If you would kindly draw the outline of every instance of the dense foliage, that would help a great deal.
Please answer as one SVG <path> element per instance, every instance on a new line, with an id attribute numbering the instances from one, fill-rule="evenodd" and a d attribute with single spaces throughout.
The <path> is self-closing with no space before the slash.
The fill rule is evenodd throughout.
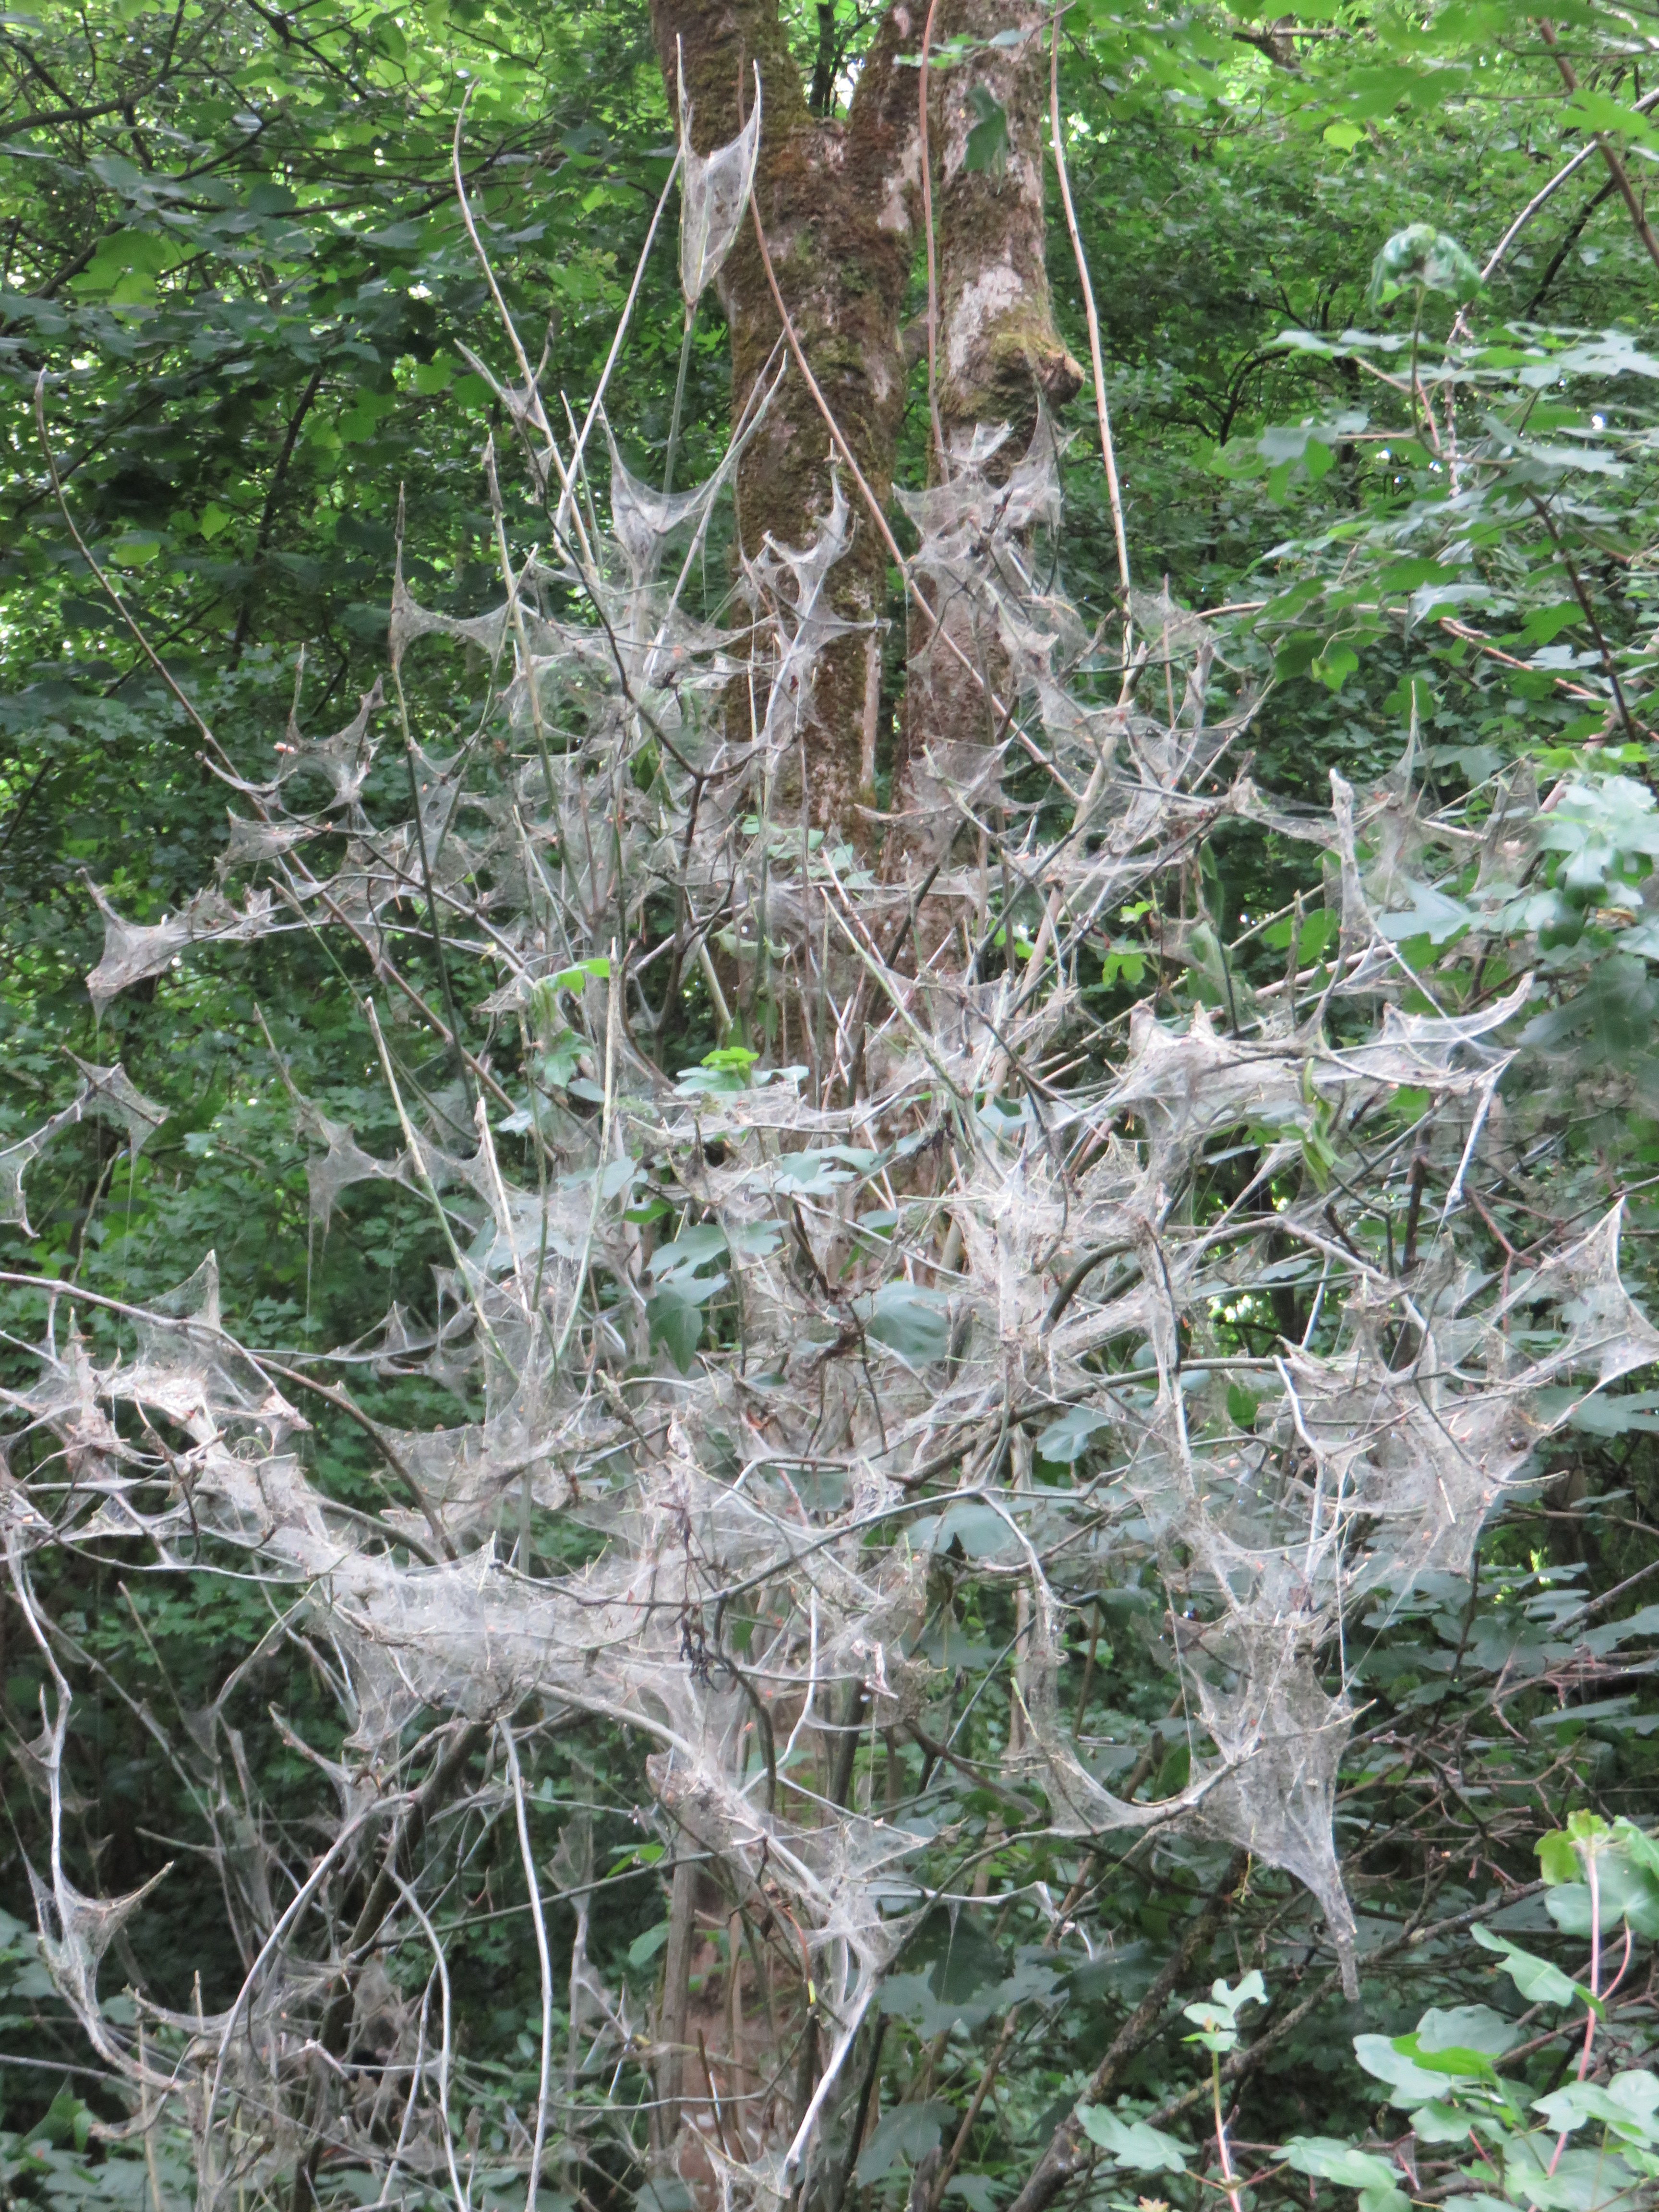
<path id="1" fill-rule="evenodd" d="M 660 483 L 686 325 L 669 197 L 676 128 L 643 9 L 41 1 L 0 20 L 8 1840 L 0 1854 L 0 2188 L 17 2201 L 684 2211 L 757 2200 L 845 2035 L 800 2206 L 1406 2203 L 1601 2209 L 1659 2199 L 1652 1195 L 1659 1154 L 1656 528 L 1645 82 L 1659 23 L 1586 5 L 1540 26 L 1501 4 L 1313 8 L 1283 19 L 1085 3 L 1061 20 L 1061 97 L 1072 185 L 1098 300 L 1136 591 L 1123 603 L 1085 398 L 1024 522 L 1042 556 L 1017 609 L 1060 633 L 1066 696 L 1029 691 L 1026 751 L 986 811 L 968 984 L 1003 1026 L 965 1081 L 944 1011 L 907 996 L 929 927 L 921 865 L 813 843 L 681 775 L 692 738 L 734 709 L 731 638 L 744 624 L 805 635 L 805 585 L 778 563 L 745 575 L 726 501 L 635 560 L 599 432 L 564 502 L 514 448 L 536 441 L 453 171 L 567 455 L 643 268 L 608 397 L 617 464 Z M 851 2011 L 786 1876 L 708 1843 L 638 1726 L 650 1698 L 417 1691 L 392 1727 L 368 1711 L 359 1654 L 321 1610 L 313 1556 L 192 1524 L 200 1435 L 142 1390 L 110 1395 L 91 1475 L 64 1443 L 59 1378 L 88 1358 L 164 1366 L 210 1316 L 314 1423 L 292 1449 L 337 1533 L 355 1527 L 389 1573 L 599 1589 L 616 1560 L 658 1557 L 680 1575 L 672 1617 L 631 1623 L 700 1716 L 726 1698 L 746 1784 L 771 1817 L 846 1829 L 878 1899 L 879 1830 L 902 1834 L 895 1944 Z M 1258 1452 L 1302 1515 L 1309 1677 L 1351 1709 L 1331 1780 L 1339 1881 L 1200 1802 L 1242 1669 L 1198 1518 L 1160 1531 L 1144 1443 L 1180 1407 L 1203 1453 Z M 1510 1389 L 1525 1433 L 1449 1515 L 1470 1540 L 1419 1554 L 1315 1471 L 1347 1401 L 1316 1400 L 1341 1358 L 1388 1401 L 1431 1527 L 1438 1422 L 1477 1461 L 1459 1408 Z M 422 1483 L 420 1438 L 471 1422 L 492 1451 L 545 1271 L 559 1306 L 548 1389 L 575 1387 L 561 1454 L 488 1493 Z M 767 1527 L 846 1531 L 894 1624 L 878 1632 L 793 1555 L 763 1589 L 735 1566 L 744 1469 L 776 1461 Z M 1127 645 L 1150 812 L 1088 845 L 1079 796 Z M 884 653 L 877 811 L 896 805 L 906 596 L 945 533 L 937 509 L 901 508 Z M 711 296 L 690 337 L 677 483 L 706 482 L 727 448 L 726 335 Z M 226 2066 L 270 1929 L 315 1881 L 284 1957 L 311 2041 Z M 1168 1306 L 1091 1231 L 1121 1176 L 1167 1178 Z M 784 10 L 805 80 L 844 107 L 878 11 Z M 1026 1348 L 989 1412 L 982 1312 L 988 1191 L 1013 1188 L 1009 1340 Z M 61 1903 L 158 1882 L 109 1944 L 89 2033 Z M 1205 1044 L 1211 1106 L 1135 1088 L 1160 1037 Z M 320 764 L 348 816 L 311 782 L 310 860 L 258 845 Z M 149 1536 L 97 1519 L 108 1465 L 140 1466 Z M 842 1433 L 793 1425 L 836 1352 L 848 1375 Z M 1076 270 L 1056 204 L 1050 250 L 1059 313 L 1087 356 Z M 760 1327 L 781 1403 L 718 1395 Z M 1143 1815 L 1155 1802 L 1197 1817 L 1070 1820 L 1057 1777 Z M 908 391 L 901 476 L 929 467 L 925 364 Z M 880 1527 L 836 1455 L 881 1465 Z M 563 872 L 544 911 L 512 837 Z M 308 753 L 368 700 L 366 740 Z M 692 2171 L 672 2152 L 681 2106 L 708 2154 Z M 255 886 L 287 885 L 270 919 L 241 928 Z"/>

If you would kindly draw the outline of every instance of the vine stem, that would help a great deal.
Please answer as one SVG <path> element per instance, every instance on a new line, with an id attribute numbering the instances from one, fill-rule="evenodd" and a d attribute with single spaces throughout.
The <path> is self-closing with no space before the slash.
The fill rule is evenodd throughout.
<path id="1" fill-rule="evenodd" d="M 1055 168 L 1082 295 L 1089 336 L 1097 416 L 1113 521 L 1126 623 L 1125 659 L 1127 655 L 1131 577 L 1121 491 L 1109 413 L 1099 323 L 1091 282 L 1073 201 L 1064 149 L 1059 74 L 1060 13 L 1057 11 L 1054 20 L 1050 62 L 1050 127 Z M 931 346 L 933 325 L 930 294 L 929 335 Z M 931 273 L 931 231 L 929 243 Z"/>
<path id="2" fill-rule="evenodd" d="M 700 301 L 693 301 L 686 305 L 676 386 L 664 471 L 663 493 L 665 499 L 672 493 L 675 460 L 681 429 L 689 366 Z"/>
<path id="3" fill-rule="evenodd" d="M 511 1724 L 504 1717 L 499 1723 L 513 1790 L 518 1843 L 532 1910 L 541 1983 L 540 2063 L 536 2122 L 526 2198 L 526 2212 L 536 2212 L 547 2129 L 552 2037 L 552 1972 L 544 1913 L 527 1824 L 523 1778 Z"/>
<path id="4" fill-rule="evenodd" d="M 96 582 L 124 622 L 146 659 L 161 678 L 204 742 L 227 769 L 234 774 L 233 763 L 205 720 L 165 665 L 135 619 L 112 580 L 94 556 L 76 525 L 68 504 L 50 434 L 45 405 L 47 372 L 44 368 L 36 379 L 33 394 L 36 424 L 55 500 L 71 538 Z"/>
<path id="5" fill-rule="evenodd" d="M 930 0 L 921 39 L 918 78 L 920 167 L 927 288 L 926 326 L 928 405 L 937 464 L 942 480 L 948 475 L 947 459 L 938 402 L 936 368 L 938 310 L 937 269 L 931 183 L 930 122 L 930 52 L 938 0 Z"/>
<path id="6" fill-rule="evenodd" d="M 1222 2106 L 1219 2060 L 1218 2055 L 1212 2050 L 1211 2053 L 1212 2063 L 1212 2086 L 1217 2141 L 1226 2194 L 1233 2212 L 1243 2212 L 1227 2139 Z"/>
<path id="7" fill-rule="evenodd" d="M 1592 1846 L 1583 1853 L 1590 1902 L 1590 1956 L 1589 1970 L 1591 1999 L 1599 2002 L 1601 1950 L 1600 1899 L 1597 1855 Z M 1594 2001 L 1587 2008 L 1584 2039 L 1576 2078 L 1582 2082 L 1587 2075 L 1592 2053 L 1596 2015 L 1596 2004 Z M 1571 2125 L 1559 2135 L 1547 2173 L 1553 2177 L 1571 2130 Z"/>

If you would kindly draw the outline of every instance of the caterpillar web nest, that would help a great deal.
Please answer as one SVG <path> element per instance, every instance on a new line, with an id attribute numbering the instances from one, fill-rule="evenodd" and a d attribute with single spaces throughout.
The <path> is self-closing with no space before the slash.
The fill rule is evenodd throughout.
<path id="1" fill-rule="evenodd" d="M 331 738 L 289 732 L 273 775 L 242 777 L 217 882 L 169 921 L 136 928 L 109 908 L 94 1000 L 264 931 L 314 929 L 375 978 L 396 968 L 410 911 L 437 914 L 453 961 L 488 969 L 489 1012 L 568 1068 L 419 1095 L 375 1029 L 404 1141 L 384 1154 L 290 1085 L 317 1237 L 359 1183 L 398 1184 L 442 1226 L 452 1259 L 367 1337 L 303 1371 L 226 1328 L 212 1255 L 171 1300 L 98 1336 L 68 1295 L 46 1291 L 33 1382 L 11 1395 L 3 1523 L 13 1580 L 41 1639 L 33 1565 L 50 1548 L 257 1576 L 331 1670 L 351 1728 L 330 1774 L 344 1835 L 372 1828 L 410 1732 L 594 1715 L 635 1735 L 660 1831 L 710 1858 L 732 1899 L 787 1913 L 822 2027 L 822 2068 L 802 2118 L 737 2100 L 732 2128 L 694 2124 L 724 2205 L 780 2203 L 817 2157 L 854 2039 L 926 1899 L 927 1834 L 810 1787 L 799 1747 L 847 1725 L 925 1725 L 943 1684 L 922 1647 L 940 1576 L 960 1564 L 1021 1594 L 1003 1780 L 1062 1836 L 1184 1828 L 1243 1847 L 1311 1892 L 1352 1995 L 1362 1948 L 1332 1832 L 1336 1776 L 1351 1723 L 1337 1630 L 1357 1599 L 1469 1566 L 1482 1528 L 1583 1395 L 1659 1355 L 1620 1279 L 1617 1209 L 1556 1258 L 1504 1285 L 1484 1273 L 1459 1194 L 1479 1164 L 1525 981 L 1472 1017 L 1420 1012 L 1376 917 L 1403 868 L 1470 849 L 1465 823 L 1423 812 L 1407 770 L 1316 813 L 1262 794 L 1236 756 L 1254 711 L 1200 617 L 1161 608 L 1170 687 L 1103 672 L 1076 615 L 1030 586 L 1030 533 L 1057 511 L 1055 443 L 1044 428 L 1011 481 L 990 482 L 994 441 L 911 507 L 922 572 L 970 598 L 1001 641 L 1018 732 L 994 757 L 935 757 L 916 832 L 942 859 L 936 897 L 969 910 L 980 872 L 959 825 L 991 826 L 1013 880 L 1037 887 L 1043 939 L 992 980 L 964 969 L 958 933 L 918 972 L 890 953 L 906 891 L 767 811 L 833 626 L 824 587 L 851 526 L 840 492 L 805 544 L 769 547 L 746 577 L 761 644 L 754 722 L 729 727 L 726 706 L 751 647 L 681 604 L 716 484 L 662 501 L 611 459 L 610 524 L 525 564 L 501 604 L 462 619 L 428 611 L 395 579 L 392 662 L 458 641 L 490 660 L 504 746 L 410 741 L 408 775 L 376 785 L 380 690 Z M 434 2030 L 361 1971 L 349 1934 L 283 1909 L 240 1794 L 226 1700 L 193 1723 L 192 1760 L 249 1965 L 234 2007 L 199 2021 L 138 2005 L 188 2088 L 204 2209 L 283 2170 L 325 2094 L 334 2148 L 389 2185 L 382 2067 L 424 2081 Z M 1248 988 L 1200 916 L 1170 926 L 1165 958 L 1217 986 L 1214 1006 L 1092 1034 L 1078 1000 L 1079 951 L 1099 916 L 1193 866 L 1201 839 L 1223 823 L 1267 825 L 1322 854 L 1338 934 L 1321 989 Z M 1169 1610 L 1148 1632 L 1186 1717 L 1190 1775 L 1162 1799 L 1115 1795 L 1116 1748 L 1074 1735 L 1056 1688 L 1079 1596 L 1153 1565 Z M 651 1000 L 621 952 L 661 896 L 680 915 L 655 976 L 766 960 L 797 1010 L 784 1052 L 746 1079 L 661 1071 L 647 1054 Z M 1357 1246 L 1320 1191 L 1275 1207 L 1266 1190 L 1317 1123 L 1340 1162 L 1400 1091 L 1423 1093 L 1437 1215 L 1409 1280 Z M 306 1376 L 349 1386 L 357 1372 L 427 1376 L 467 1402 L 468 1419 L 372 1440 L 395 1503 L 374 1516 L 335 1504 L 313 1471 Z M 141 2081 L 137 2036 L 99 2010 L 99 1961 L 136 1900 L 80 1896 L 55 1854 L 36 1880 L 46 1959 L 107 2065 Z M 1251 1419 L 1229 1410 L 1225 1310 L 1270 1279 L 1308 1281 L 1337 1330 L 1250 1364 Z M 73 1103 L 0 1156 L 0 1213 L 23 1224 L 22 1172 L 76 1119 L 112 1116 L 136 1152 L 163 1117 L 117 1069 L 88 1068 Z M 383 2056 L 319 2087 L 315 2039 L 344 1987 Z M 650 2030 L 586 1964 L 574 2015 L 592 2060 Z M 70 1687 L 52 1658 L 55 1706 L 30 1752 L 60 1824 Z M 585 1531 L 589 1564 L 559 1571 L 517 1544 L 532 1511 Z M 1207 1211 L 1193 1194 L 1218 1152 L 1248 1142 L 1260 1162 L 1242 1198 Z M 687 179 L 709 203 L 690 277 L 719 258 L 727 150 Z M 448 2138 L 429 2112 L 409 2158 L 435 2174 Z M 651 1243 L 633 1215 L 665 1194 L 679 1229 Z"/>

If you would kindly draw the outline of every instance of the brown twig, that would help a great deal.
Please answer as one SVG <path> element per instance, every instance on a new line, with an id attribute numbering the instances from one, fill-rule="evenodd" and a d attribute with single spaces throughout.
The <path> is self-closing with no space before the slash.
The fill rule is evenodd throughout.
<path id="1" fill-rule="evenodd" d="M 150 645 L 116 588 L 84 541 L 68 506 L 48 431 L 44 400 L 47 371 L 43 368 L 36 380 L 34 392 L 36 423 L 54 495 L 70 535 L 96 580 L 121 617 L 143 655 L 174 696 L 202 738 L 228 770 L 232 765 L 209 726 Z"/>
<path id="2" fill-rule="evenodd" d="M 1659 241 L 1636 194 L 1621 157 L 1605 133 L 1596 131 L 1594 140 L 1627 208 L 1641 243 L 1656 266 L 1659 270 Z M 1539 19 L 1540 33 L 1552 54 L 1567 91 L 1575 94 L 1578 88 L 1577 75 L 1571 61 L 1559 49 L 1553 25 L 1548 19 Z"/>
<path id="3" fill-rule="evenodd" d="M 1170 1997 L 1209 1948 L 1250 1864 L 1248 1852 L 1235 1850 L 1218 1884 L 1138 2005 L 1111 2042 L 1077 2100 L 1080 2104 L 1099 2103 L 1113 2086 L 1126 2063 L 1157 2031 Z M 1057 2130 L 1011 2209 L 1011 2212 L 1044 2212 L 1090 2156 L 1075 2110 Z M 1210 2094 L 1206 2081 L 1197 2093 L 1202 2097 Z"/>
<path id="4" fill-rule="evenodd" d="M 1372 1968 L 1423 1942 L 1455 1934 L 1542 1892 L 1547 1885 L 1540 1881 L 1509 1889 L 1498 1897 L 1439 1923 L 1415 1922 L 1395 1940 L 1370 1954 L 1365 1963 Z M 1340 1985 L 1340 1972 L 1334 1968 L 1321 1978 L 1312 1991 L 1248 2046 L 1235 2051 L 1221 2069 L 1223 2081 L 1237 2081 L 1255 2068 L 1272 2048 L 1291 2033 Z M 1212 2092 L 1207 2080 L 1163 2105 L 1149 2117 L 1152 2124 L 1160 2125 L 1209 2100 Z"/>

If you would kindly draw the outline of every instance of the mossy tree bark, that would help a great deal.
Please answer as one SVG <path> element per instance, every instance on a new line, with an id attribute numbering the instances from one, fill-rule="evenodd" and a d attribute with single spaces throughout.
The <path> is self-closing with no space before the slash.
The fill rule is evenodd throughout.
<path id="1" fill-rule="evenodd" d="M 845 119 L 817 115 L 774 0 L 651 0 L 653 35 L 672 101 L 683 73 L 699 152 L 730 141 L 742 127 L 759 69 L 764 113 L 755 199 L 781 290 L 805 356 L 877 499 L 888 501 L 909 373 L 900 321 L 922 245 L 918 70 L 926 0 L 894 0 L 870 46 Z M 949 66 L 932 70 L 929 125 L 939 270 L 938 404 L 947 455 L 933 455 L 934 477 L 950 474 L 950 452 L 968 449 L 976 428 L 1011 428 L 994 466 L 1006 471 L 1027 448 L 1041 399 L 1057 406 L 1078 390 L 1082 374 L 1056 333 L 1044 263 L 1045 13 L 1029 0 L 938 0 L 933 48 L 965 42 Z M 887 600 L 887 554 L 850 484 L 854 542 L 830 576 L 834 614 L 853 627 L 824 652 L 808 709 L 804 800 L 812 822 L 868 845 L 880 695 L 880 622 Z M 793 367 L 738 470 L 739 549 L 752 560 L 769 536 L 792 546 L 806 543 L 831 508 L 830 441 L 813 397 Z M 914 764 L 927 744 L 987 743 L 995 732 L 987 699 L 997 671 L 969 612 L 941 600 L 939 611 L 960 653 L 912 613 L 905 750 Z M 775 352 L 781 326 L 752 228 L 744 228 L 718 281 L 732 337 L 734 420 Z M 969 137 L 990 118 L 994 160 L 970 159 Z M 918 804 L 914 768 L 901 787 Z"/>
<path id="2" fill-rule="evenodd" d="M 754 65 L 758 64 L 764 102 L 755 199 L 782 297 L 805 357 L 877 499 L 889 499 L 907 375 L 899 321 L 919 240 L 919 126 L 915 70 L 902 64 L 919 46 L 923 15 L 908 4 L 890 7 L 867 54 L 846 119 L 814 116 L 773 0 L 653 0 L 653 35 L 672 101 L 683 68 L 696 147 L 702 153 L 735 137 L 753 100 Z M 833 641 L 823 657 L 809 708 L 805 799 L 813 822 L 868 842 L 880 684 L 879 623 L 886 597 L 887 553 L 851 484 L 853 544 L 830 575 L 834 614 L 857 628 Z M 793 368 L 739 465 L 736 491 L 740 550 L 753 559 L 769 535 L 790 546 L 809 542 L 832 505 L 830 434 L 805 381 Z M 734 420 L 773 355 L 781 331 L 751 225 L 744 227 L 718 282 L 731 332 Z"/>
<path id="3" fill-rule="evenodd" d="M 934 195 L 939 289 L 939 410 L 945 442 L 953 451 L 969 441 L 975 428 L 1010 425 L 1009 462 L 1024 452 L 1035 425 L 1039 395 L 1051 406 L 1061 405 L 1079 390 L 1084 374 L 1055 331 L 1045 263 L 1045 130 L 1048 110 L 1049 11 L 1006 0 L 942 0 L 936 20 L 937 39 L 972 42 L 968 59 L 934 74 L 929 143 L 939 179 Z M 981 142 L 970 155 L 970 140 L 977 130 Z"/>
<path id="4" fill-rule="evenodd" d="M 937 245 L 936 405 L 945 451 L 931 456 L 935 486 L 959 475 L 975 447 L 1006 428 L 1007 434 L 986 465 L 992 483 L 1005 482 L 1029 448 L 1042 407 L 1059 408 L 1080 389 L 1084 374 L 1057 333 L 1045 265 L 1044 129 L 1048 106 L 1048 13 L 1023 0 L 941 0 L 935 16 L 935 42 L 968 41 L 967 58 L 932 75 L 929 129 Z M 1007 702 L 1009 665 L 990 611 L 933 581 L 926 587 L 939 627 L 912 610 L 903 788 L 915 850 L 936 859 L 952 842 L 959 817 L 925 762 L 927 750 L 965 776 L 971 753 L 1002 736 L 994 701 Z"/>

